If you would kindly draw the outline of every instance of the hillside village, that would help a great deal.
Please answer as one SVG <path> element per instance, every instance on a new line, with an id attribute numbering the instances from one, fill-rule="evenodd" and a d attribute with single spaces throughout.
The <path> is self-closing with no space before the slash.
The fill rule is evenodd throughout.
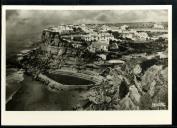
<path id="1" fill-rule="evenodd" d="M 168 31 L 162 26 L 164 25 L 156 24 L 152 25 L 152 28 L 134 29 L 125 24 L 119 27 L 112 25 L 100 25 L 94 24 L 92 25 L 82 24 L 80 25 L 60 25 L 56 27 L 50 27 L 43 30 L 41 36 L 41 41 L 38 46 L 33 49 L 25 50 L 18 54 L 18 62 L 25 71 L 27 73 L 33 76 L 33 78 L 44 83 L 49 90 L 59 93 L 63 90 L 68 90 L 72 89 L 85 90 L 83 95 L 81 97 L 83 102 L 73 106 L 73 110 L 135 110 L 164 109 L 168 109 L 168 83 L 167 79 L 168 69 Z M 93 82 L 86 85 L 69 85 L 61 84 L 57 77 L 53 77 L 59 74 L 65 74 L 78 77 Z"/>

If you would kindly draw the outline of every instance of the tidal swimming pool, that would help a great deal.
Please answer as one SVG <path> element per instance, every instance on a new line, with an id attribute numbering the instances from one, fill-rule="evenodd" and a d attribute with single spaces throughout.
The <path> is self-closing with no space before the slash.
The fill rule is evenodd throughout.
<path id="1" fill-rule="evenodd" d="M 64 85 L 85 85 L 94 84 L 94 82 L 92 81 L 77 77 L 77 76 L 66 75 L 60 74 L 46 74 L 48 77 Z"/>

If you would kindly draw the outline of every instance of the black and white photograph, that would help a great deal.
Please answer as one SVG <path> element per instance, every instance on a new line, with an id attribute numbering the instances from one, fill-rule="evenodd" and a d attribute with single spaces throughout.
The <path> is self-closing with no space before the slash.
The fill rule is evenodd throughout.
<path id="1" fill-rule="evenodd" d="M 169 71 L 171 68 L 169 57 L 171 53 L 171 38 L 169 14 L 169 8 L 156 9 L 152 8 L 121 8 L 117 7 L 112 8 L 82 8 L 72 7 L 64 8 L 56 7 L 53 9 L 42 9 L 37 8 L 33 9 L 22 9 L 8 8 L 4 10 L 5 18 L 4 52 L 5 80 L 4 88 L 5 100 L 4 98 L 5 111 L 9 112 L 12 111 L 59 111 L 76 112 L 85 111 L 92 112 L 99 111 L 103 112 L 107 111 L 120 112 L 144 112 L 148 111 L 157 112 L 171 110 L 171 81 Z"/>

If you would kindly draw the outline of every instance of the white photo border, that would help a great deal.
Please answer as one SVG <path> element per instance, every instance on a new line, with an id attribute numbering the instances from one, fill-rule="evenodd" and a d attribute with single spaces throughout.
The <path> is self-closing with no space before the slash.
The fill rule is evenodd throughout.
<path id="1" fill-rule="evenodd" d="M 27 5 L 23 6 L 5 5 L 2 8 L 2 35 L 1 39 L 2 45 L 1 51 L 2 49 L 1 58 L 2 58 L 1 65 L 1 105 L 1 119 L 2 125 L 143 125 L 152 124 L 150 125 L 159 124 L 172 124 L 172 5 L 123 5 L 125 6 L 115 5 L 104 6 L 100 5 L 99 6 L 95 5 L 83 6 L 78 5 L 70 6 L 45 6 Z M 126 111 L 127 110 L 119 111 L 6 111 L 5 108 L 6 72 L 6 10 L 160 10 L 163 9 L 168 9 L 168 37 L 169 35 L 168 42 L 168 110 L 147 110 L 139 111 L 141 110 L 131 111 L 132 110 Z"/>

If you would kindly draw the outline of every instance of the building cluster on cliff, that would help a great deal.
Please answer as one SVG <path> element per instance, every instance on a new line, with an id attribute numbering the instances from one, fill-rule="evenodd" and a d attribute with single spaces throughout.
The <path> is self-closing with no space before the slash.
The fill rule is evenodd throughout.
<path id="1" fill-rule="evenodd" d="M 167 36 L 166 32 L 160 35 L 156 36 L 150 36 L 151 31 L 147 30 L 138 30 L 130 28 L 128 25 L 123 25 L 119 27 L 103 25 L 99 27 L 92 28 L 87 25 L 83 24 L 79 25 L 60 25 L 57 27 L 50 27 L 48 28 L 43 30 L 42 35 L 42 42 L 48 45 L 48 50 L 53 49 L 52 51 L 56 51 L 57 50 L 56 46 L 59 47 L 71 45 L 75 48 L 80 48 L 87 45 L 87 49 L 91 52 L 106 52 L 112 49 L 114 50 L 119 48 L 117 43 L 121 43 L 127 40 L 131 41 L 135 43 L 138 42 L 142 42 L 142 43 L 156 40 L 160 38 L 167 39 L 168 34 Z M 163 25 L 154 24 L 154 28 L 160 30 L 164 30 L 162 26 Z"/>

